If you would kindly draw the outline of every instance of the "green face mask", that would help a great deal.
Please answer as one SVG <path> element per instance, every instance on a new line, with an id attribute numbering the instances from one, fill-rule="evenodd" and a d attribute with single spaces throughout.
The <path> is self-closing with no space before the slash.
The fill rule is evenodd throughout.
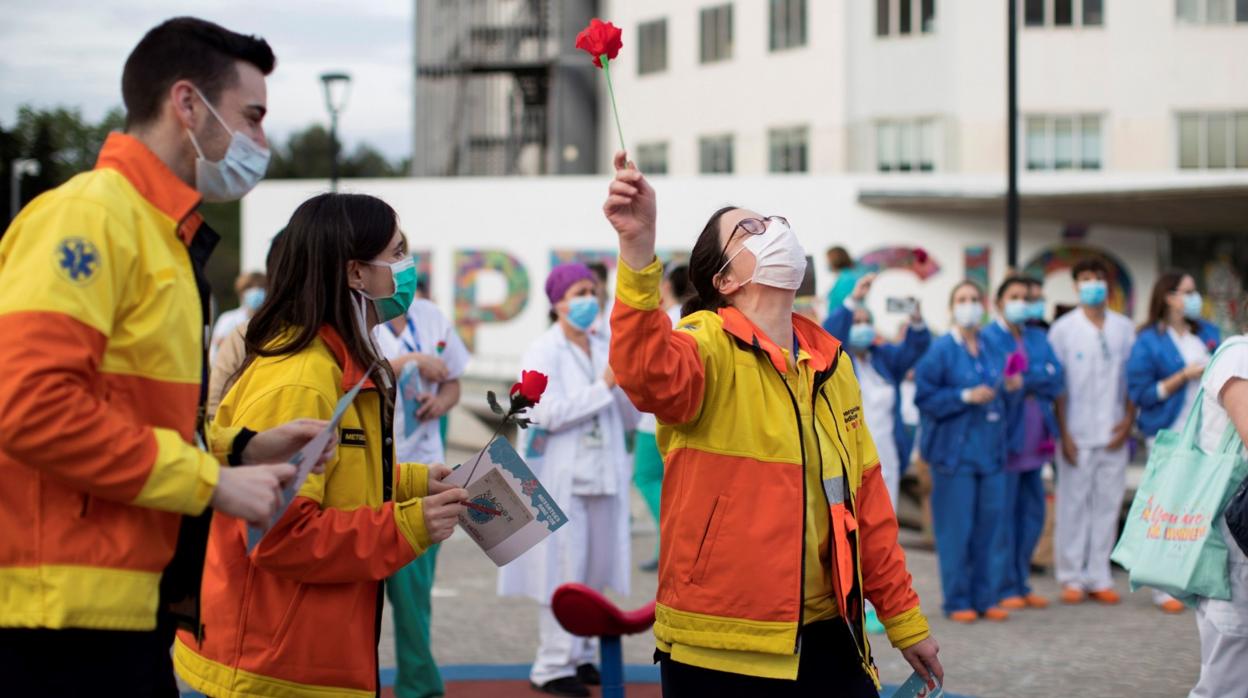
<path id="1" fill-rule="evenodd" d="M 413 301 L 417 285 L 417 274 L 413 257 L 409 257 L 401 261 L 393 263 L 375 262 L 367 262 L 374 266 L 385 266 L 390 268 L 394 282 L 395 291 L 390 296 L 382 297 L 369 297 L 373 302 L 380 318 L 384 322 L 405 315 Z"/>

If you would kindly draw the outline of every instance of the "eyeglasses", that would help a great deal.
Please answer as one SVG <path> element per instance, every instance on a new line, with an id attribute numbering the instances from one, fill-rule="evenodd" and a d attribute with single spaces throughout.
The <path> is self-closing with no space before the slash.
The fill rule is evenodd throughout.
<path id="1" fill-rule="evenodd" d="M 745 218 L 738 222 L 726 240 L 721 251 L 721 258 L 725 257 L 727 248 L 738 231 L 751 235 L 762 235 L 766 230 L 769 224 L 774 222 L 788 229 L 790 224 L 784 216 L 773 215 L 762 218 Z M 720 269 L 720 273 L 731 261 L 730 258 Z"/>

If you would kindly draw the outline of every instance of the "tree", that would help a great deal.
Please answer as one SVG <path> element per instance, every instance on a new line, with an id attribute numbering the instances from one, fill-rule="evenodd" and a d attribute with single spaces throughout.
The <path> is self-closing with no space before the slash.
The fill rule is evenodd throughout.
<path id="1" fill-rule="evenodd" d="M 330 160 L 331 146 L 329 132 L 322 126 L 317 124 L 291 134 L 284 146 L 273 146 L 267 177 L 273 179 L 324 179 L 330 176 Z M 393 165 L 377 150 L 366 144 L 358 144 L 353 152 L 340 155 L 339 175 L 343 178 L 368 178 L 406 176 L 407 169 L 402 162 Z"/>

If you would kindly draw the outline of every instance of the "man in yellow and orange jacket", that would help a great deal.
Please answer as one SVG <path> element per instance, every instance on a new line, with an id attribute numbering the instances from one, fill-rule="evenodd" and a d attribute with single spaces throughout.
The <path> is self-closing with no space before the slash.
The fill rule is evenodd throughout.
<path id="1" fill-rule="evenodd" d="M 177 18 L 151 30 L 131 53 L 122 76 L 128 133 L 109 135 L 95 168 L 30 202 L 0 240 L 0 491 L 0 669 L 9 695 L 76 695 L 86 681 L 94 695 L 177 695 L 169 654 L 176 622 L 197 625 L 198 597 L 210 506 L 253 522 L 267 520 L 279 503 L 281 482 L 294 472 L 288 464 L 223 469 L 222 461 L 281 463 L 321 427 L 315 421 L 292 424 L 257 435 L 242 428 L 203 434 L 204 347 L 211 294 L 202 270 L 217 238 L 195 211 L 202 199 L 238 198 L 255 183 L 237 166 L 240 134 L 264 157 L 265 75 L 273 69 L 274 57 L 266 42 L 193 18 Z"/>

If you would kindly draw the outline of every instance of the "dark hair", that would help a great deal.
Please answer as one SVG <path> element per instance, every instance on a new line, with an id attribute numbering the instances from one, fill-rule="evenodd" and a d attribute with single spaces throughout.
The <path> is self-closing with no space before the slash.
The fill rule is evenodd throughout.
<path id="1" fill-rule="evenodd" d="M 166 21 L 149 31 L 131 52 L 124 66 L 122 80 L 122 95 L 126 110 L 126 128 L 130 128 L 150 123 L 157 118 L 170 87 L 180 79 L 191 80 L 209 102 L 215 102 L 223 90 L 238 83 L 237 60 L 249 63 L 266 75 L 272 72 L 276 59 L 267 42 L 261 38 L 235 33 L 211 22 L 191 17 L 178 17 Z"/>
<path id="2" fill-rule="evenodd" d="M 239 276 L 235 281 L 234 287 L 237 294 L 241 294 L 244 290 L 254 287 L 265 287 L 266 283 L 266 275 L 261 272 L 248 272 Z"/>
<path id="3" fill-rule="evenodd" d="M 996 301 L 999 303 L 1008 289 L 1014 285 L 1022 285 L 1026 288 L 1031 285 L 1032 280 L 1026 277 L 1019 275 L 1010 275 L 1005 278 L 998 287 L 996 294 Z"/>
<path id="4" fill-rule="evenodd" d="M 363 368 L 379 364 L 372 376 L 383 385 L 393 385 L 393 374 L 388 362 L 378 355 L 371 338 L 361 332 L 348 283 L 347 261 L 370 261 L 387 249 L 397 226 L 397 213 L 382 200 L 368 195 L 325 193 L 308 200 L 296 209 L 285 229 L 274 241 L 269 254 L 268 287 L 265 300 L 247 326 L 246 337 L 247 356 L 239 373 L 258 356 L 268 357 L 295 354 L 314 342 L 322 326 L 330 326 L 341 337 L 352 359 Z M 392 404 L 390 396 L 383 390 L 388 405 Z"/>
<path id="5" fill-rule="evenodd" d="M 673 296 L 678 302 L 683 304 L 690 297 L 693 292 L 689 276 L 689 266 L 685 263 L 680 263 L 672 265 L 667 271 L 666 275 L 671 287 Z"/>
<path id="6" fill-rule="evenodd" d="M 1149 327 L 1156 329 L 1159 333 L 1164 331 L 1160 325 L 1166 320 L 1167 309 L 1166 300 L 1167 295 L 1176 291 L 1183 279 L 1192 276 L 1183 270 L 1172 269 L 1161 274 L 1154 284 L 1149 302 L 1147 320 L 1139 327 L 1140 332 Z M 1200 329 L 1195 321 L 1185 317 L 1184 319 L 1193 333 Z"/>
<path id="7" fill-rule="evenodd" d="M 1078 260 L 1072 267 L 1071 272 L 1072 279 L 1077 279 L 1080 274 L 1086 272 L 1095 272 L 1101 274 L 1107 279 L 1110 277 L 1110 267 L 1104 259 L 1098 256 L 1089 256 Z"/>
<path id="8" fill-rule="evenodd" d="M 985 299 L 985 295 L 983 290 L 978 283 L 969 279 L 964 279 L 955 284 L 950 293 L 949 305 L 952 307 L 954 298 L 959 290 L 968 286 L 974 289 L 979 296 L 981 304 Z"/>
<path id="9" fill-rule="evenodd" d="M 730 205 L 721 208 L 714 212 L 706 223 L 691 252 L 688 267 L 688 277 L 693 289 L 693 293 L 682 307 L 682 316 L 703 310 L 716 311 L 728 305 L 727 300 L 717 289 L 713 280 L 725 263 L 724 249 L 720 242 L 719 229 L 720 220 L 726 213 L 739 209 Z"/>
<path id="10" fill-rule="evenodd" d="M 606 284 L 609 272 L 606 265 L 600 262 L 590 262 L 585 265 L 595 276 L 599 284 Z"/>
<path id="11" fill-rule="evenodd" d="M 829 249 L 827 253 L 828 260 L 834 270 L 841 270 L 853 266 L 853 261 L 847 250 L 841 246 L 836 246 Z"/>

